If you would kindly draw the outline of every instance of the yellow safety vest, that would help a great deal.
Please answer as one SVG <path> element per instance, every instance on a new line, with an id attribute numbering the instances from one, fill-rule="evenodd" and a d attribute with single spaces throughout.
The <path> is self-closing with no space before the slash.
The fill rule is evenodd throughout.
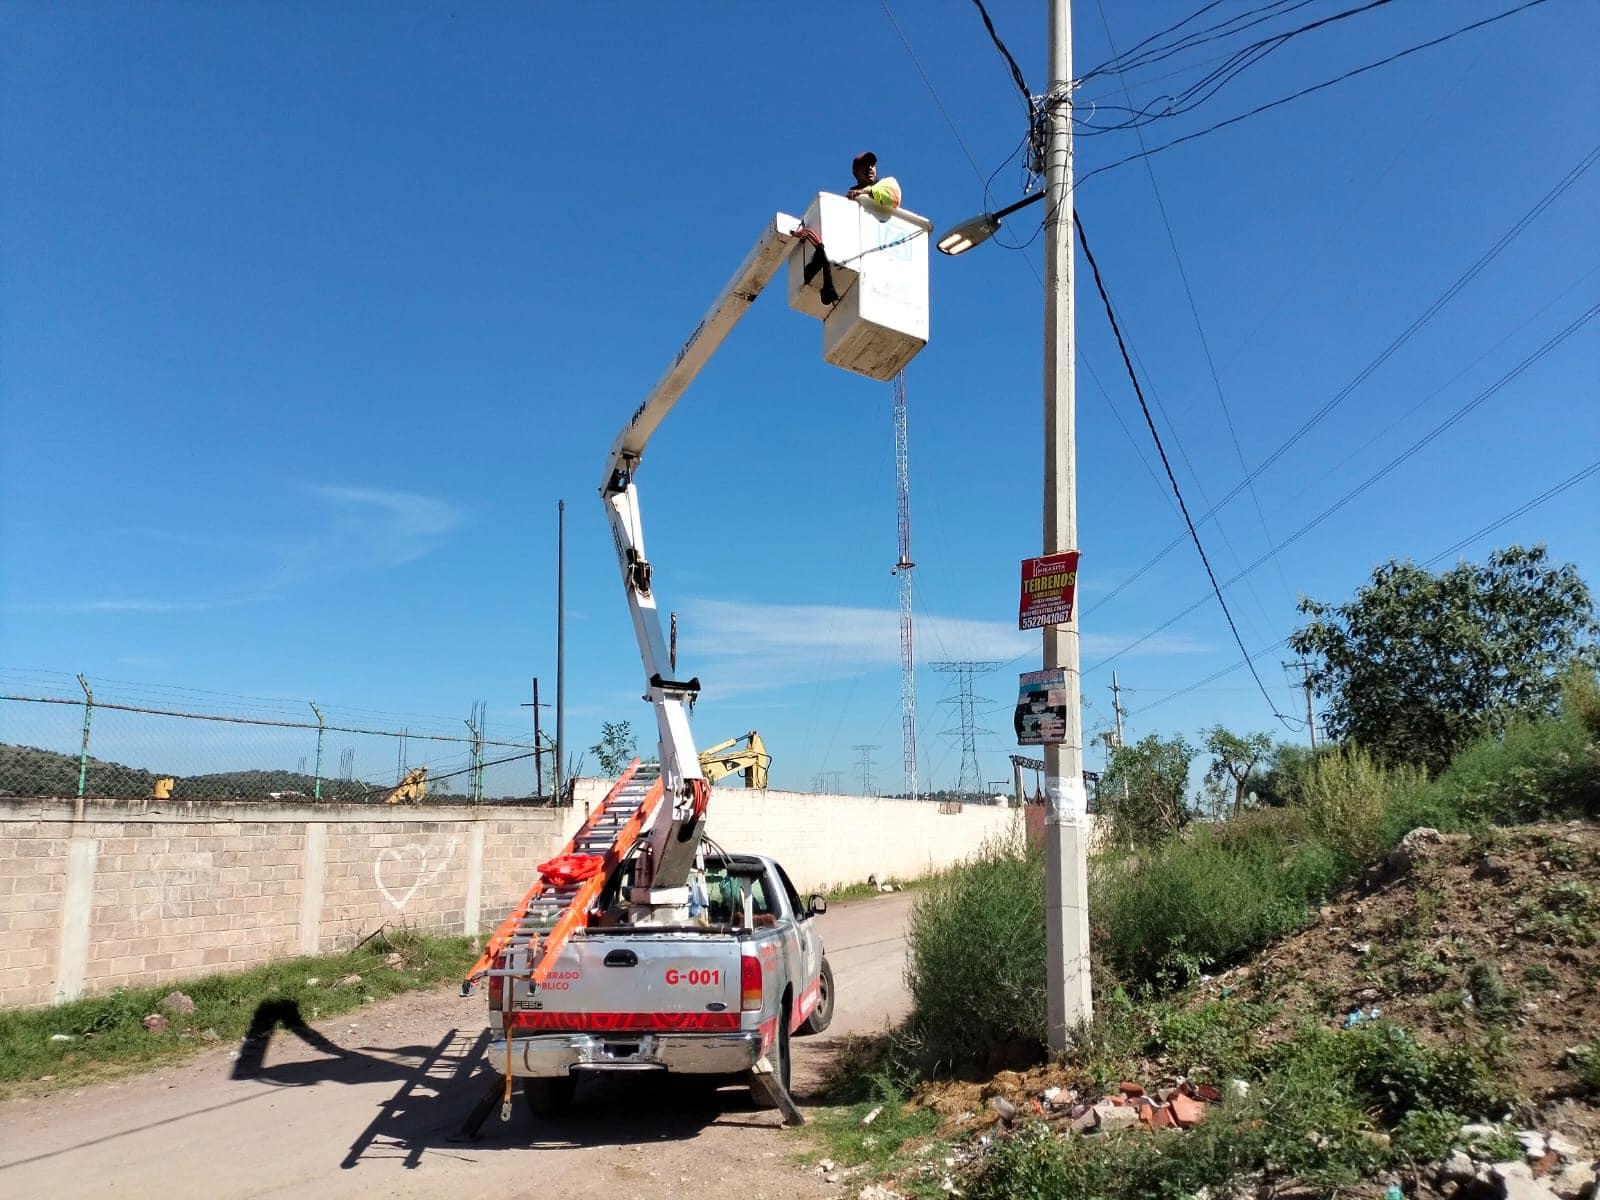
<path id="1" fill-rule="evenodd" d="M 900 207 L 902 194 L 898 181 L 891 176 L 879 180 L 865 191 L 866 196 L 880 207 L 891 210 Z"/>

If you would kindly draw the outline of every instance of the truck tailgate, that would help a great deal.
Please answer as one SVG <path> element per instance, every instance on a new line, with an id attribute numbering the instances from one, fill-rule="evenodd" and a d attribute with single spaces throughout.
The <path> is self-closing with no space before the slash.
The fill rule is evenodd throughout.
<path id="1" fill-rule="evenodd" d="M 675 1028 L 738 1028 L 740 1011 L 740 943 L 733 935 L 685 932 L 642 935 L 611 934 L 575 938 L 564 947 L 545 982 L 535 989 L 519 981 L 514 992 L 514 1007 L 521 1013 L 547 1013 L 549 1020 L 517 1022 L 524 1028 L 623 1030 Z"/>

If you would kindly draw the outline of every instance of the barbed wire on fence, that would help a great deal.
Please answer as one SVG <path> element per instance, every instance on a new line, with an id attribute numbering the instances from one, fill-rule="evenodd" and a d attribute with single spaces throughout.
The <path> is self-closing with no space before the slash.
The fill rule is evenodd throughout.
<path id="1" fill-rule="evenodd" d="M 0 667 L 0 796 L 69 798 L 284 799 L 362 803 L 380 802 L 393 796 L 433 803 L 551 802 L 540 793 L 553 784 L 554 744 L 548 737 L 517 739 L 478 718 L 462 733 L 447 733 L 449 718 L 260 697 Z M 368 718 L 385 716 L 403 722 L 398 728 L 384 728 Z"/>

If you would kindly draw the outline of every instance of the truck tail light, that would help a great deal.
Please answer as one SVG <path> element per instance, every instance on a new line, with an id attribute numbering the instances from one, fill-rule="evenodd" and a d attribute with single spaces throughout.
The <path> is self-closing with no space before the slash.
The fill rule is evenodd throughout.
<path id="1" fill-rule="evenodd" d="M 760 1011 L 763 1006 L 763 978 L 761 964 L 758 958 L 752 955 L 741 957 L 741 1011 Z"/>

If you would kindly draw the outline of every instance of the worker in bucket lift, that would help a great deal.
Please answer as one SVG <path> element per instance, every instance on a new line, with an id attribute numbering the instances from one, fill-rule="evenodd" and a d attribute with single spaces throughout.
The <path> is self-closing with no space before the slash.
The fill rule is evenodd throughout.
<path id="1" fill-rule="evenodd" d="M 871 204 L 883 211 L 892 211 L 900 206 L 902 193 L 897 181 L 892 177 L 879 179 L 877 171 L 877 156 L 869 151 L 856 156 L 852 165 L 855 184 L 846 194 L 848 198 Z"/>

